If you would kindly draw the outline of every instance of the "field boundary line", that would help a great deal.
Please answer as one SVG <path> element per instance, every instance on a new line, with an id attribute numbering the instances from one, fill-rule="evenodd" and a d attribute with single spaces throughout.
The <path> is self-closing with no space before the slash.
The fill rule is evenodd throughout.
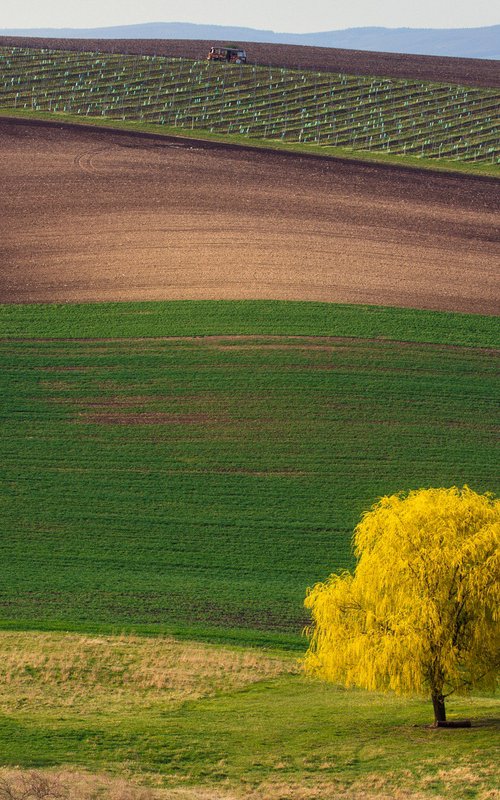
<path id="1" fill-rule="evenodd" d="M 206 149 L 221 149 L 234 152 L 239 151 L 284 156 L 298 159 L 306 158 L 322 162 L 326 161 L 413 174 L 442 173 L 448 177 L 465 178 L 490 182 L 498 185 L 500 178 L 500 171 L 495 170 L 498 174 L 469 171 L 470 165 L 463 169 L 429 163 L 430 159 L 423 166 L 397 162 L 395 156 L 392 160 L 380 159 L 375 156 L 364 158 L 359 158 L 359 151 L 351 157 L 347 154 L 340 155 L 312 152 L 301 148 L 301 144 L 294 144 L 293 148 L 286 145 L 265 142 L 248 144 L 231 141 L 225 136 L 210 138 L 201 135 L 197 137 L 179 134 L 155 132 L 137 129 L 137 123 L 119 121 L 115 126 L 108 121 L 102 125 L 98 119 L 95 123 L 83 122 L 61 118 L 52 119 L 35 115 L 12 115 L 11 109 L 0 109 L 0 121 L 9 124 L 22 124 L 35 127 L 58 127 L 66 130 L 77 131 L 81 129 L 88 132 L 101 131 L 135 138 L 182 144 L 186 146 L 202 146 Z"/>

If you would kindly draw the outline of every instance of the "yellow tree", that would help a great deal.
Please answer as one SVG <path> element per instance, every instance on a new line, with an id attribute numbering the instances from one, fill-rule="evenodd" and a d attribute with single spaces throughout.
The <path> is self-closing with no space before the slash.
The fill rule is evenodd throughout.
<path id="1" fill-rule="evenodd" d="M 311 641 L 304 662 L 306 673 L 349 686 L 358 686 L 373 690 L 393 690 L 398 693 L 424 693 L 431 696 L 436 726 L 446 724 L 445 699 L 452 691 L 465 692 L 474 687 L 494 687 L 499 663 L 500 574 L 500 502 L 490 494 L 479 495 L 466 486 L 462 489 L 454 488 L 423 489 L 381 498 L 364 516 L 354 531 L 354 549 L 358 562 L 354 573 L 332 574 L 328 580 L 308 590 L 305 605 L 311 612 L 312 624 L 306 631 Z"/>

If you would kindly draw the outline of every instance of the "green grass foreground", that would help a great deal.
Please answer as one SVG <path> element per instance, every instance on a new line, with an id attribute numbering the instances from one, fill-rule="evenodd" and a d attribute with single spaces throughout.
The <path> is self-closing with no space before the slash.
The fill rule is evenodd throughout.
<path id="1" fill-rule="evenodd" d="M 436 730 L 429 727 L 433 709 L 429 701 L 343 689 L 303 678 L 291 656 L 195 644 L 179 644 L 172 640 L 108 639 L 55 634 L 1 634 L 0 638 L 4 658 L 0 666 L 0 766 L 17 765 L 26 769 L 68 767 L 133 776 L 141 782 L 176 789 L 181 793 L 165 797 L 216 800 L 300 800 L 400 798 L 475 798 L 489 800 L 495 796 L 499 739 L 498 702 L 486 696 L 450 700 L 450 718 L 473 718 L 472 729 Z"/>
<path id="2" fill-rule="evenodd" d="M 346 691 L 311 683 L 299 677 L 282 679 L 214 698 L 190 702 L 166 713 L 161 703 L 141 714 L 112 716 L 105 712 L 77 715 L 68 710 L 49 713 L 42 710 L 28 716 L 21 711 L 0 719 L 0 763 L 28 767 L 45 767 L 69 764 L 95 771 L 106 770 L 141 774 L 146 781 L 150 772 L 175 785 L 237 786 L 245 798 L 246 790 L 266 782 L 288 784 L 287 798 L 299 796 L 298 785 L 317 787 L 314 798 L 336 797 L 321 791 L 321 785 L 338 790 L 352 786 L 365 790 L 363 797 L 377 797 L 377 789 L 407 791 L 403 796 L 461 798 L 487 797 L 486 790 L 494 791 L 498 774 L 494 766 L 498 750 L 498 725 L 494 720 L 498 705 L 487 699 L 452 704 L 457 715 L 474 713 L 476 724 L 471 730 L 447 732 L 428 729 L 429 712 L 428 703 Z"/>
<path id="3" fill-rule="evenodd" d="M 337 569 L 352 567 L 351 533 L 361 514 L 379 495 L 413 487 L 468 484 L 477 491 L 497 490 L 496 407 L 498 372 L 493 347 L 498 343 L 496 319 L 469 315 L 300 303 L 181 302 L 74 306 L 4 306 L 1 310 L 3 337 L 0 350 L 2 413 L 1 461 L 4 473 L 0 557 L 5 566 L 0 594 L 1 625 L 7 627 L 168 632 L 202 638 L 302 648 L 301 629 L 306 620 L 302 605 L 306 587 Z"/>

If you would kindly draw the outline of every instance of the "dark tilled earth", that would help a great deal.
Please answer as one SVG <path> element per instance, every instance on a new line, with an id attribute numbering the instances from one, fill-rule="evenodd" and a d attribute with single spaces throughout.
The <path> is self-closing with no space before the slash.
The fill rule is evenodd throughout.
<path id="1" fill-rule="evenodd" d="M 369 75 L 422 80 L 473 86 L 500 87 L 500 61 L 490 60 L 387 53 L 294 45 L 284 45 L 241 42 L 246 50 L 251 63 L 330 72 L 340 72 L 356 75 Z M 68 39 L 47 39 L 35 37 L 0 37 L 0 46 L 34 47 L 81 51 L 93 51 L 166 56 L 181 58 L 204 59 L 212 45 L 225 43 L 205 40 L 144 40 Z"/>
<path id="2" fill-rule="evenodd" d="M 491 314 L 498 313 L 499 265 L 498 229 L 499 181 L 487 179 L 270 152 L 164 137 L 152 137 L 55 124 L 0 120 L 0 301 L 5 302 L 60 302 L 205 298 L 212 299 L 267 298 L 377 304 Z"/>

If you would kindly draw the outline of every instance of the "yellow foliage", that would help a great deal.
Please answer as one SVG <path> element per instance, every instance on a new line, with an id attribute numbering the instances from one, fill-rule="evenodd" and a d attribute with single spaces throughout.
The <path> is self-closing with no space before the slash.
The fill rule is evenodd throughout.
<path id="1" fill-rule="evenodd" d="M 374 690 L 390 689 L 400 693 L 425 692 L 442 699 L 453 690 L 465 691 L 473 686 L 494 686 L 499 660 L 500 572 L 500 502 L 490 494 L 479 495 L 466 486 L 462 489 L 455 488 L 424 489 L 381 498 L 362 518 L 354 532 L 354 547 L 358 562 L 354 575 L 347 573 L 335 575 L 309 590 L 304 604 L 311 612 L 313 624 L 307 631 L 311 645 L 303 662 L 307 673 L 332 681 Z"/>

